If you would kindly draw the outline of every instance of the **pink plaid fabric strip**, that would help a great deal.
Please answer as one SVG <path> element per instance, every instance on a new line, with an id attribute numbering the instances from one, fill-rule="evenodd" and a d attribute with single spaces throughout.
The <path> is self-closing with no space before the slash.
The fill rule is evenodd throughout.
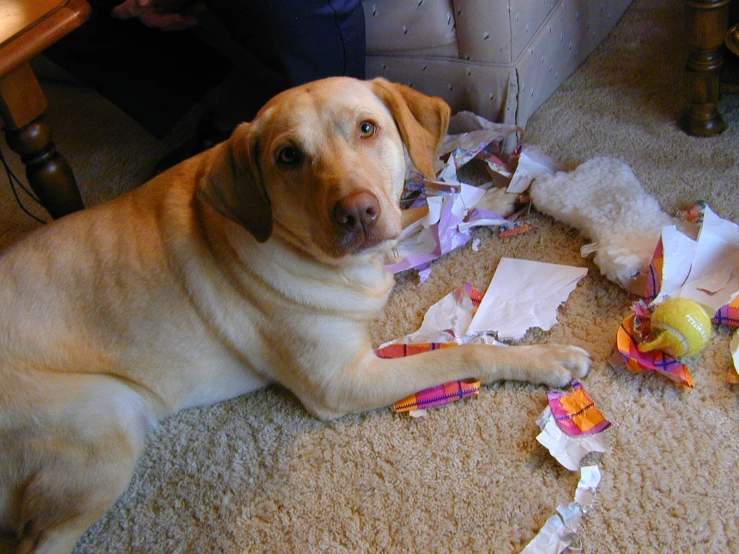
<path id="1" fill-rule="evenodd" d="M 478 395 L 481 385 L 480 381 L 471 379 L 465 380 L 449 382 L 439 386 L 423 390 L 412 395 L 394 404 L 393 409 L 397 412 L 407 412 L 412 410 L 423 409 Z"/>

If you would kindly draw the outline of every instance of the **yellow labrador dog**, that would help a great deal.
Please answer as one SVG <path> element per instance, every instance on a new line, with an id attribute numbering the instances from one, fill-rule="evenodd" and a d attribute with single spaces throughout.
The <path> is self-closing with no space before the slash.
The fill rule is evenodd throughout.
<path id="1" fill-rule="evenodd" d="M 385 303 L 394 281 L 382 265 L 404 222 L 398 203 L 406 172 L 405 151 L 418 169 L 432 176 L 434 154 L 447 128 L 450 108 L 442 101 L 378 78 L 370 82 L 334 77 L 289 90 L 271 100 L 252 122 L 239 126 L 230 139 L 164 173 L 138 189 L 110 203 L 68 216 L 36 232 L 0 257 L 0 527 L 18 535 L 20 553 L 68 553 L 87 528 L 105 513 L 127 486 L 151 424 L 177 410 L 224 400 L 278 382 L 292 391 L 311 414 L 325 419 L 385 406 L 419 390 L 451 380 L 473 377 L 487 383 L 505 378 L 561 386 L 587 373 L 591 361 L 580 348 L 552 345 L 516 347 L 462 346 L 389 361 L 374 356 L 368 327 Z"/>

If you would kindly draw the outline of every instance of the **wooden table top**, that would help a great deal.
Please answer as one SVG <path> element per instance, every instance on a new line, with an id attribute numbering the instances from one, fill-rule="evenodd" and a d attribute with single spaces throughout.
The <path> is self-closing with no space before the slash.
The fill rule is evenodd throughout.
<path id="1" fill-rule="evenodd" d="M 90 14 L 90 7 L 86 0 L 0 0 L 0 77 L 26 62 L 83 23 Z"/>
<path id="2" fill-rule="evenodd" d="M 0 46 L 34 25 L 40 20 L 67 4 L 68 0 L 0 0 Z"/>

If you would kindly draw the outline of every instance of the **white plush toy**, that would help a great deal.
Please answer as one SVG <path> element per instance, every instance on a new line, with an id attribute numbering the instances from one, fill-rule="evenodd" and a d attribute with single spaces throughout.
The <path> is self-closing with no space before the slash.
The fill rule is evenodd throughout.
<path id="1" fill-rule="evenodd" d="M 583 248 L 583 255 L 592 251 L 596 252 L 594 261 L 604 276 L 635 294 L 642 294 L 648 268 L 661 234 L 663 227 L 676 224 L 677 220 L 663 212 L 657 200 L 647 194 L 629 166 L 618 160 L 606 157 L 598 157 L 587 161 L 571 172 L 559 172 L 536 179 L 532 184 L 530 190 L 533 205 L 537 210 L 574 227 L 595 242 Z"/>

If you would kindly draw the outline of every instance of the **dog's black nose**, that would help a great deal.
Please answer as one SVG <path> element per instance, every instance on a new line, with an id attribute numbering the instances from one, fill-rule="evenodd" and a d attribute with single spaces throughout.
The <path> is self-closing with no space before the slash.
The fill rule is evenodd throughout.
<path id="1" fill-rule="evenodd" d="M 337 223 L 348 232 L 353 232 L 363 231 L 366 235 L 375 224 L 380 214 L 381 210 L 377 197 L 372 193 L 368 191 L 359 191 L 344 197 L 337 201 L 334 206 L 334 218 Z"/>

